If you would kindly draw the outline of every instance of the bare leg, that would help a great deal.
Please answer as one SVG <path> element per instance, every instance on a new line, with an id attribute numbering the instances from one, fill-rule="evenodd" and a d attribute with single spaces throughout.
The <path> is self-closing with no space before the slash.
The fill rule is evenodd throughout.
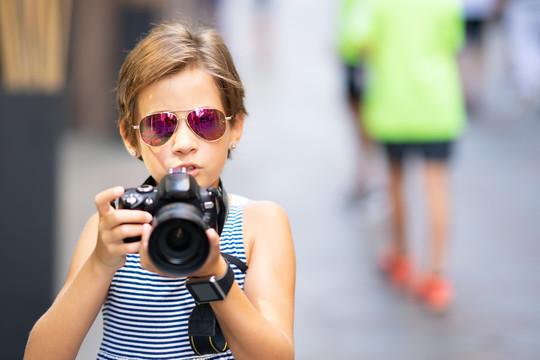
<path id="1" fill-rule="evenodd" d="M 376 184 L 375 183 L 377 177 L 376 170 L 377 172 L 376 161 L 376 145 L 367 133 L 364 124 L 362 117 L 362 94 L 356 92 L 361 90 L 356 88 L 356 91 L 350 91 L 348 101 L 357 138 L 359 147 L 358 149 L 361 155 L 359 159 L 359 164 L 357 164 L 355 177 L 356 179 L 356 195 L 362 197 L 368 194 Z M 363 72 L 362 65 L 351 73 L 349 68 L 348 76 L 355 79 L 348 78 L 358 87 L 364 87 L 363 80 L 357 77 Z"/>
<path id="2" fill-rule="evenodd" d="M 391 160 L 389 161 L 390 173 L 390 177 L 389 181 L 390 187 L 390 198 L 392 209 L 392 218 L 391 216 L 393 231 L 393 245 L 395 250 L 400 254 L 405 254 L 407 249 L 405 230 L 405 220 L 404 195 L 403 191 L 404 183 L 404 178 L 403 163 L 401 162 Z"/>
<path id="3" fill-rule="evenodd" d="M 449 198 L 448 175 L 448 167 L 445 162 L 428 160 L 425 165 L 425 171 L 426 191 L 431 231 L 431 240 L 429 258 L 429 272 L 433 275 L 441 274 L 445 269 L 445 263 L 446 259 L 445 255 L 448 238 L 449 226 Z"/>

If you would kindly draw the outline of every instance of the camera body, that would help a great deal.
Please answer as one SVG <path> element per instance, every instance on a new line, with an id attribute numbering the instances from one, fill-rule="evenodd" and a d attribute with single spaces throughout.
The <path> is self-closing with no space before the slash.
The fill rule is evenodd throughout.
<path id="1" fill-rule="evenodd" d="M 164 273 L 173 276 L 186 276 L 198 270 L 207 259 L 209 251 L 209 243 L 205 229 L 214 228 L 220 235 L 223 228 L 227 214 L 224 196 L 216 189 L 212 187 L 200 187 L 194 178 L 185 172 L 171 172 L 162 179 L 158 186 L 145 185 L 135 188 L 128 188 L 118 202 L 118 209 L 142 210 L 151 213 L 154 217 L 148 248 L 150 259 L 156 267 Z M 123 240 L 127 242 L 139 241 L 140 237 L 134 237 Z"/>

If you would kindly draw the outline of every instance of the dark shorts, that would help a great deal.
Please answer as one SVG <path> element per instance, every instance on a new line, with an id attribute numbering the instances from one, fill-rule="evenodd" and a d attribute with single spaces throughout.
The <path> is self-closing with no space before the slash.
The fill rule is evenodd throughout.
<path id="1" fill-rule="evenodd" d="M 477 44 L 481 43 L 484 31 L 485 25 L 485 21 L 481 19 L 466 19 L 465 24 L 466 36 L 466 40 L 468 44 Z"/>
<path id="2" fill-rule="evenodd" d="M 390 160 L 396 162 L 402 162 L 405 156 L 409 154 L 419 154 L 428 160 L 442 161 L 443 162 L 448 161 L 452 152 L 454 141 L 441 141 L 439 142 L 405 143 L 383 143 L 387 155 Z"/>
<path id="3" fill-rule="evenodd" d="M 345 77 L 347 96 L 352 99 L 361 100 L 364 88 L 364 72 L 363 65 L 360 63 L 354 66 L 349 65 L 345 65 Z"/>

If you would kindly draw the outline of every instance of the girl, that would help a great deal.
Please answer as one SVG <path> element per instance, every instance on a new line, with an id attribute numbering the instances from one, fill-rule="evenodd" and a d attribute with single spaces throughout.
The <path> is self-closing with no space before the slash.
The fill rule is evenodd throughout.
<path id="1" fill-rule="evenodd" d="M 295 274 L 295 258 L 292 238 L 287 216 L 280 206 L 271 202 L 255 202 L 232 194 L 228 199 L 230 209 L 220 238 L 214 228 L 206 231 L 210 246 L 209 256 L 201 268 L 187 277 L 168 277 L 158 271 L 149 259 L 147 249 L 151 230 L 152 214 L 139 210 L 115 209 L 110 203 L 124 194 L 123 187 L 113 187 L 98 194 L 95 198 L 97 213 L 91 217 L 82 233 L 74 254 L 66 282 L 50 309 L 38 320 L 30 335 L 24 359 L 74 359 L 82 342 L 99 311 L 103 307 L 104 335 L 97 359 L 191 359 L 195 358 L 244 359 L 294 359 L 293 329 Z M 133 157 L 143 161 L 156 184 L 172 169 L 185 168 L 200 186 L 220 187 L 220 175 L 226 160 L 241 138 L 246 111 L 243 103 L 244 91 L 228 50 L 217 33 L 209 29 L 191 30 L 178 23 L 167 23 L 157 27 L 130 52 L 120 71 L 117 95 L 120 131 L 127 149 Z M 191 345 L 187 330 L 188 318 L 196 304 L 185 286 L 186 280 L 213 275 L 220 282 L 232 273 L 235 279 L 223 289 L 225 299 L 209 302 L 230 350 L 199 357 Z M 230 254 L 246 262 L 249 268 L 245 274 L 236 265 L 227 263 L 221 252 Z M 124 243 L 123 239 L 141 235 L 141 242 Z"/>

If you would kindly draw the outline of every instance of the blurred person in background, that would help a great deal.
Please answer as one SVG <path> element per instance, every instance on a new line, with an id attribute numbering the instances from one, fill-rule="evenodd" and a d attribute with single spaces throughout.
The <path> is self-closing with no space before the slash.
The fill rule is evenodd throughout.
<path id="1" fill-rule="evenodd" d="M 484 41 L 487 23 L 491 16 L 497 0 L 461 0 L 463 3 L 463 11 L 465 23 L 466 35 L 466 42 L 459 60 L 461 67 L 464 92 L 467 109 L 472 115 L 479 108 L 483 91 L 485 66 L 484 55 Z"/>
<path id="2" fill-rule="evenodd" d="M 378 186 L 376 161 L 377 149 L 376 145 L 366 132 L 361 116 L 361 112 L 365 82 L 364 67 L 360 51 L 347 46 L 347 40 L 348 32 L 354 31 L 360 38 L 368 30 L 371 13 L 371 4 L 374 0 L 342 0 L 339 14 L 338 31 L 338 50 L 344 71 L 346 96 L 359 145 L 360 160 L 356 167 L 355 180 L 353 192 L 353 200 L 365 198 Z M 354 29 L 346 28 L 350 23 L 354 24 Z"/>
<path id="3" fill-rule="evenodd" d="M 368 71 L 362 116 L 368 134 L 382 144 L 386 151 L 389 165 L 389 188 L 392 211 L 391 221 L 393 234 L 390 244 L 381 255 L 380 265 L 390 282 L 398 288 L 412 287 L 416 294 L 430 310 L 445 311 L 453 299 L 453 287 L 447 273 L 447 246 L 450 230 L 449 162 L 456 139 L 463 130 L 465 123 L 465 112 L 456 56 L 464 39 L 464 26 L 461 8 L 457 0 L 377 0 L 373 3 L 372 16 L 364 36 L 357 36 L 358 32 L 350 31 L 346 37 L 346 45 L 354 52 L 361 48 Z M 420 269 L 412 263 L 407 238 L 407 209 L 414 211 L 419 207 L 415 202 L 408 207 L 404 200 L 404 177 L 407 158 L 412 153 L 422 154 L 423 159 L 424 188 L 428 206 L 429 242 L 428 261 L 425 268 Z M 354 30 L 355 23 L 346 25 Z M 361 6 L 350 11 L 362 11 Z"/>
<path id="4" fill-rule="evenodd" d="M 486 44 L 488 35 L 492 25 L 499 22 L 502 12 L 506 0 L 461 0 L 463 5 L 463 11 L 465 23 L 466 37 L 465 45 L 460 53 L 459 60 L 464 93 L 467 110 L 470 115 L 475 115 L 482 111 L 483 96 L 485 92 L 486 77 L 487 53 Z"/>
<path id="5" fill-rule="evenodd" d="M 507 34 L 508 53 L 511 70 L 511 76 L 518 98 L 526 111 L 532 111 L 536 117 L 540 109 L 540 1 L 536 0 L 513 0 L 507 2 L 504 13 L 504 21 Z"/>

